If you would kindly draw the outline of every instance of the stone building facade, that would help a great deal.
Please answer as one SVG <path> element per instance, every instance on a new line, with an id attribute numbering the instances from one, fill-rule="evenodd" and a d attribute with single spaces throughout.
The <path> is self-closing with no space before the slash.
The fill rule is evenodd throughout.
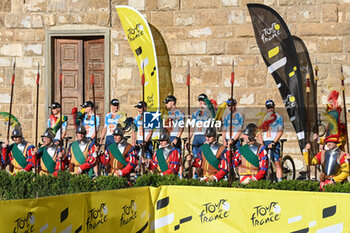
<path id="1" fill-rule="evenodd" d="M 104 39 L 104 83 L 102 88 L 105 95 L 101 103 L 104 107 L 104 113 L 109 109 L 108 100 L 117 97 L 121 102 L 121 110 L 132 116 L 137 115 L 133 107 L 141 98 L 140 74 L 115 9 L 115 5 L 129 5 L 141 11 L 152 26 L 153 32 L 160 34 L 154 37 L 164 42 L 157 44 L 158 61 L 160 68 L 164 67 L 162 74 L 171 77 L 174 95 L 178 97 L 178 106 L 186 106 L 187 101 L 186 90 L 186 76 L 188 60 L 191 67 L 191 98 L 195 106 L 197 97 L 201 92 L 220 103 L 230 96 L 230 76 L 232 59 L 235 59 L 235 78 L 234 95 L 238 100 L 238 105 L 244 109 L 253 108 L 264 108 L 265 101 L 270 98 L 275 100 L 278 106 L 282 107 L 282 102 L 276 86 L 263 61 L 256 43 L 246 4 L 252 2 L 262 3 L 271 6 L 284 18 L 292 34 L 300 37 L 306 44 L 313 62 L 318 61 L 320 80 L 318 84 L 318 101 L 319 107 L 325 106 L 327 95 L 331 89 L 340 90 L 340 65 L 343 64 L 346 87 L 346 101 L 350 104 L 350 0 L 257 0 L 253 1 L 241 0 L 1 0 L 0 5 L 0 111 L 9 112 L 11 75 L 13 57 L 16 57 L 16 75 L 13 113 L 22 124 L 25 137 L 33 141 L 35 129 L 36 76 L 38 62 L 40 62 L 41 79 L 40 84 L 39 132 L 43 132 L 49 112 L 48 107 L 53 100 L 55 86 L 52 74 L 58 66 L 53 61 L 54 46 L 51 42 L 54 38 L 96 37 Z M 284 152 L 294 155 L 297 160 L 297 167 L 304 165 L 296 142 L 296 136 L 287 120 L 286 112 L 281 108 L 281 114 L 285 117 L 286 131 L 284 137 L 289 139 Z M 6 128 L 2 121 L 0 131 L 0 139 L 6 138 Z M 252 115 L 247 117 L 252 121 L 256 117 Z"/>

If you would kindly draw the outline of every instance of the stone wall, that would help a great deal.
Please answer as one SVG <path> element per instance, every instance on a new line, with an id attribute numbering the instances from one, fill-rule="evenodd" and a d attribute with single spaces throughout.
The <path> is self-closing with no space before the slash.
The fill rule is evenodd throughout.
<path id="1" fill-rule="evenodd" d="M 179 98 L 178 105 L 184 106 L 187 100 L 184 92 L 186 87 L 185 82 L 188 60 L 191 67 L 192 100 L 195 105 L 197 95 L 204 92 L 219 103 L 227 99 L 230 92 L 230 84 L 231 60 L 235 60 L 235 75 L 236 79 L 234 92 L 240 107 L 262 107 L 266 99 L 271 98 L 276 100 L 278 106 L 282 106 L 279 94 L 272 78 L 267 71 L 256 44 L 246 4 L 250 2 L 264 3 L 272 7 L 283 16 L 292 33 L 302 38 L 307 46 L 313 62 L 317 59 L 320 68 L 319 95 L 319 106 L 324 106 L 330 89 L 340 90 L 340 65 L 343 64 L 347 94 L 346 99 L 350 104 L 350 0 L 258 0 L 254 1 L 240 0 L 87 0 L 1 0 L 0 5 L 0 111 L 9 111 L 12 56 L 17 56 L 16 80 L 13 112 L 23 125 L 25 136 L 31 140 L 34 136 L 35 122 L 35 78 L 39 61 L 44 75 L 44 55 L 50 51 L 45 51 L 45 31 L 54 26 L 72 24 L 97 25 L 111 29 L 111 43 L 110 60 L 111 74 L 110 81 L 111 97 L 119 98 L 122 103 L 121 108 L 130 115 L 136 114 L 132 107 L 141 97 L 139 73 L 138 68 L 123 31 L 114 6 L 120 4 L 129 5 L 141 11 L 150 23 L 160 32 L 167 46 L 168 56 L 160 57 L 159 64 L 164 59 L 170 59 L 172 81 L 175 95 Z M 45 129 L 45 96 L 50 94 L 48 90 L 44 90 L 46 78 L 42 76 L 40 84 L 40 133 Z M 286 123 L 286 136 L 290 141 L 285 148 L 287 152 L 295 155 L 299 153 L 290 124 Z M 1 123 L 1 140 L 6 137 L 6 127 Z M 302 165 L 301 157 L 297 156 L 298 166 Z M 280 112 L 285 116 L 285 112 Z"/>

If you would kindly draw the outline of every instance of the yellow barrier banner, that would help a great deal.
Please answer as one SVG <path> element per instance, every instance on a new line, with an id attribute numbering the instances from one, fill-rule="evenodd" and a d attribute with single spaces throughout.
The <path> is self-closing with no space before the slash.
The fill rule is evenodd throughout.
<path id="1" fill-rule="evenodd" d="M 267 190 L 202 187 L 178 186 L 163 186 L 158 188 L 147 187 L 67 195 L 25 200 L 1 201 L 0 222 L 0 232 L 20 233 L 25 232 L 56 233 L 85 232 L 135 232 L 139 233 L 146 232 L 239 232 L 312 232 L 323 233 L 350 232 L 350 214 L 348 210 L 350 203 L 350 194 Z"/>
<path id="2" fill-rule="evenodd" d="M 1 201 L 0 222 L 0 232 L 19 233 L 24 233 L 36 232 L 45 233 L 58 232 L 56 233 L 83 232 L 103 233 L 110 232 L 149 232 L 149 220 L 154 207 L 151 201 L 149 187 L 141 187 L 143 188 L 126 189 L 88 193 L 75 194 L 26 200 Z"/>
<path id="3" fill-rule="evenodd" d="M 129 6 L 121 5 L 117 5 L 116 8 L 118 14 L 123 28 L 136 60 L 141 74 L 144 72 L 145 78 L 145 101 L 147 104 L 147 108 L 158 109 L 159 105 L 159 85 L 158 68 L 156 52 L 153 37 L 149 26 L 145 18 L 140 12 L 133 8 Z M 141 69 L 144 68 L 144 71 Z"/>

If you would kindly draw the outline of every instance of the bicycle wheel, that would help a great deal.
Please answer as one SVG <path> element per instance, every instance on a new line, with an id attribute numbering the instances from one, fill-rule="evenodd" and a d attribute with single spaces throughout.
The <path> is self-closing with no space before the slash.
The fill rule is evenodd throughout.
<path id="1" fill-rule="evenodd" d="M 283 155 L 282 164 L 283 178 L 286 180 L 294 180 L 296 176 L 295 165 L 293 159 L 288 155 L 284 156 Z"/>

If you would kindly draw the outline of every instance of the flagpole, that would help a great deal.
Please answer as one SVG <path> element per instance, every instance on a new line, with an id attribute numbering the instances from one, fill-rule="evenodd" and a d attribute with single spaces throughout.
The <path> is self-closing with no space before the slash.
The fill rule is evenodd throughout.
<path id="1" fill-rule="evenodd" d="M 10 130 L 11 121 L 12 111 L 13 95 L 14 86 L 15 78 L 15 72 L 16 62 L 16 58 L 14 58 L 13 67 L 13 71 L 11 85 L 11 90 L 10 105 L 9 116 L 8 125 L 7 136 L 7 140 L 9 140 Z"/>
<path id="2" fill-rule="evenodd" d="M 188 97 L 188 116 L 189 121 L 190 119 L 191 114 L 190 105 L 190 61 L 188 61 L 187 79 L 187 83 Z M 190 124 L 188 124 L 188 145 L 187 149 L 188 151 L 188 155 L 191 155 L 190 142 Z M 189 164 L 189 169 L 188 178 L 191 179 L 192 177 L 192 159 Z"/>
<path id="3" fill-rule="evenodd" d="M 349 146 L 348 128 L 347 123 L 347 111 L 346 106 L 345 91 L 344 78 L 342 64 L 341 66 L 341 83 L 342 87 L 341 90 L 342 88 L 343 104 L 343 108 L 345 124 L 345 127 L 346 141 L 347 139 L 346 144 L 347 145 L 346 147 L 348 155 L 350 153 Z"/>
<path id="4" fill-rule="evenodd" d="M 96 108 L 95 95 L 94 80 L 94 76 L 93 61 L 91 60 L 90 59 L 91 63 L 91 71 L 92 69 L 91 78 L 91 82 L 93 95 L 94 111 L 94 120 L 95 136 L 96 144 L 98 143 L 97 138 L 97 127 L 96 120 L 97 122 Z"/>
<path id="5" fill-rule="evenodd" d="M 231 188 L 232 180 L 232 171 L 233 173 L 232 166 L 232 154 L 233 144 L 234 142 L 232 138 L 232 130 L 233 106 L 233 95 L 234 77 L 234 59 L 232 59 L 232 63 L 231 80 L 231 97 L 230 102 L 231 100 L 230 107 L 230 136 L 229 140 L 231 140 L 232 144 L 229 145 L 230 154 L 229 155 L 229 185 Z M 223 135 L 223 139 L 225 136 L 226 135 Z"/>
<path id="6" fill-rule="evenodd" d="M 310 91 L 310 80 L 309 67 L 307 67 L 306 82 L 306 92 L 307 110 L 307 143 L 311 142 L 310 141 L 310 102 L 309 104 L 310 95 L 309 97 Z M 307 168 L 308 180 L 311 180 L 310 167 L 310 151 L 312 150 L 308 150 L 308 155 Z"/>

